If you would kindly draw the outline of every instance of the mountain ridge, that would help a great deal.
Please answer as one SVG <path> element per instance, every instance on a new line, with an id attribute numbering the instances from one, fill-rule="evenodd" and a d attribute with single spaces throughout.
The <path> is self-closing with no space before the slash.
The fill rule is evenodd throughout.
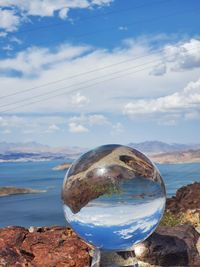
<path id="1" fill-rule="evenodd" d="M 88 148 L 84 148 L 76 146 L 62 147 L 53 147 L 35 142 L 24 142 L 16 143 L 0 142 L 0 162 L 31 161 L 37 161 L 48 160 L 61 159 L 66 160 L 71 159 L 71 160 L 75 159 L 85 152 L 89 150 Z M 195 162 L 200 162 L 200 153 L 197 151 L 200 151 L 200 144 L 181 144 L 173 143 L 169 144 L 164 142 L 158 141 L 145 141 L 138 143 L 129 143 L 128 146 L 138 150 L 150 157 L 154 161 L 157 163 L 175 162 L 192 162 L 192 160 Z"/>

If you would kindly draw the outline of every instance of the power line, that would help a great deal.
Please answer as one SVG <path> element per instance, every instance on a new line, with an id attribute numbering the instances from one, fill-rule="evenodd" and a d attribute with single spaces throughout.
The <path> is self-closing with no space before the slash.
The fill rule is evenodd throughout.
<path id="1" fill-rule="evenodd" d="M 148 67 L 141 69 L 134 72 L 132 72 L 126 73 L 126 74 L 111 78 L 95 83 L 91 84 L 87 86 L 77 88 L 70 91 L 69 91 L 52 96 L 42 99 L 27 103 L 23 104 L 24 105 L 19 105 L 15 107 L 11 108 L 1 111 L 0 110 L 0 114 L 3 113 L 5 113 L 9 111 L 14 110 L 18 108 L 27 106 L 32 105 L 36 103 L 37 103 L 49 100 L 50 99 L 63 95 L 80 91 L 81 90 L 87 89 L 94 86 L 102 83 L 105 82 L 121 78 L 122 77 L 123 77 L 145 70 L 150 68 Z"/>
<path id="2" fill-rule="evenodd" d="M 143 58 L 149 57 L 163 51 L 165 49 L 163 48 L 161 49 L 159 49 L 154 52 L 152 50 L 152 53 L 148 55 L 146 55 L 130 58 L 127 60 L 120 61 L 116 63 L 110 64 L 103 67 L 98 68 L 90 70 L 91 71 L 84 72 L 77 74 L 65 77 L 61 79 L 55 80 L 51 82 L 46 83 L 36 86 L 26 89 L 9 94 L 1 96 L 0 95 L 0 99 L 3 99 L 17 95 L 20 95 L 28 92 L 33 91 L 36 89 L 40 89 L 40 88 L 55 84 L 61 82 L 83 76 L 99 71 L 107 69 L 113 67 L 129 62 L 137 60 Z"/>
<path id="3" fill-rule="evenodd" d="M 3 99 L 14 96 L 19 95 L 30 92 L 30 91 L 34 91 L 37 89 L 38 89 L 61 82 L 83 76 L 99 71 L 100 71 L 113 67 L 129 62 L 137 60 L 143 58 L 150 57 L 164 51 L 165 48 L 164 48 L 153 51 L 152 52 L 152 53 L 148 55 L 146 55 L 130 58 L 127 60 L 120 61 L 116 63 L 110 64 L 103 67 L 98 68 L 94 69 L 88 71 L 73 75 L 65 77 L 61 79 L 56 80 L 46 83 L 36 86 L 26 89 L 9 94 L 1 96 L 0 95 L 0 99 Z M 2 107 L 1 105 L 0 107 Z"/>
<path id="4" fill-rule="evenodd" d="M 46 96 L 44 95 L 52 93 L 59 91 L 57 90 L 61 90 L 68 89 L 75 86 L 80 85 L 93 81 L 98 80 L 98 79 L 106 77 L 111 75 L 120 73 L 131 69 L 135 69 L 135 68 L 150 64 L 155 63 L 155 60 L 149 62 L 148 63 L 144 63 L 140 65 L 127 68 L 126 68 L 122 70 L 118 71 L 98 77 L 84 81 L 77 84 L 75 84 L 68 86 L 63 87 L 55 89 L 52 90 L 47 93 L 43 93 L 32 97 L 33 98 L 37 98 L 42 96 Z M 17 101 L 1 105 L 0 108 L 13 105 L 14 104 L 21 103 L 30 99 L 29 97 L 24 99 Z M 160 63 L 160 59 L 156 61 L 158 62 L 159 61 Z"/>
<path id="5" fill-rule="evenodd" d="M 55 97 L 63 95 L 67 93 L 67 94 L 92 87 L 99 84 L 116 79 L 118 79 L 125 76 L 139 72 L 152 67 L 152 66 L 148 67 L 138 70 L 134 72 L 132 71 L 119 76 L 114 77 L 92 84 L 90 84 L 86 86 L 77 88 L 70 91 L 65 92 L 60 94 L 54 95 L 44 99 L 35 101 L 33 102 L 26 103 L 22 105 L 18 105 L 18 106 L 1 111 L 0 112 L 3 113 L 4 113 L 8 111 L 13 110 L 17 108 L 26 106 L 32 104 L 48 100 Z M 122 70 L 125 71 L 139 67 L 157 62 L 157 63 L 161 61 L 160 59 L 158 60 L 154 61 L 135 66 L 131 68 L 127 68 L 126 70 Z M 52 92 L 56 92 L 58 90 L 70 88 L 71 87 L 65 87 L 54 90 L 45 94 L 38 95 L 32 98 L 35 98 L 48 95 L 52 93 Z M 13 103 L 8 104 L 11 105 L 24 102 L 25 101 L 30 99 L 29 97 L 28 99 L 24 99 L 24 100 Z M 112 75 L 115 74 L 123 72 L 121 71 L 117 71 L 119 72 L 112 73 Z M 98 79 L 109 75 L 105 75 L 103 76 L 96 78 Z M 96 80 L 97 79 L 92 79 L 85 82 Z M 188 52 L 195 49 L 194 48 L 187 51 Z M 9 105 L 5 105 L 3 106 L 7 106 Z M 166 56 L 165 59 L 167 58 Z M 82 84 L 84 83 L 79 83 Z M 1 107 L 3 107 L 2 105 Z"/>

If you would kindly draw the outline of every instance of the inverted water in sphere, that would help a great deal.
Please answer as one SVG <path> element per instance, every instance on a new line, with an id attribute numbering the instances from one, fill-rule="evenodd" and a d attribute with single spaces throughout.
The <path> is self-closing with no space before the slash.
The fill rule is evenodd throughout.
<path id="1" fill-rule="evenodd" d="M 132 246 L 146 239 L 156 228 L 164 212 L 166 197 L 165 187 L 161 176 L 157 169 L 147 157 L 138 151 L 129 147 L 118 145 L 106 145 L 97 148 L 86 153 L 73 163 L 71 167 L 68 171 L 64 180 L 62 191 L 62 196 L 65 218 L 79 236 L 89 243 L 102 250 L 121 251 L 130 250 Z"/>

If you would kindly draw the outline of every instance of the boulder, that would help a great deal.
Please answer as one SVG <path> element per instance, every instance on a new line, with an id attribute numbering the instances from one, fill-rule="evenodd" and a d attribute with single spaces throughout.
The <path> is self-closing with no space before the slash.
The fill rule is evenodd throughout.
<path id="1" fill-rule="evenodd" d="M 148 263 L 152 265 L 165 266 L 200 266 L 200 255 L 197 247 L 199 240 L 200 236 L 193 226 L 189 225 L 181 225 L 174 227 L 160 227 L 145 241 L 141 244 L 139 244 L 134 247 L 134 251 L 137 259 L 144 263 Z"/>
<path id="2" fill-rule="evenodd" d="M 195 210 L 200 211 L 200 183 L 198 182 L 196 182 L 183 187 L 177 190 L 176 195 L 171 198 L 167 199 L 167 204 L 166 208 L 171 212 L 175 214 L 179 213 L 180 212 L 184 212 L 188 210 Z"/>

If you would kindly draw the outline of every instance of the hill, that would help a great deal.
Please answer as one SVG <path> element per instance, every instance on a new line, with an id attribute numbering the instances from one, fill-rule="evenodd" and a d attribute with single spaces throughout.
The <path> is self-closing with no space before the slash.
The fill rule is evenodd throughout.
<path id="1" fill-rule="evenodd" d="M 162 163 L 160 164 L 167 163 L 189 163 L 200 162 L 200 149 L 195 149 L 197 150 L 177 151 L 179 152 L 160 153 L 162 154 L 153 155 L 151 156 L 151 160 L 152 160 L 156 163 Z"/>
<path id="2" fill-rule="evenodd" d="M 144 141 L 146 142 L 136 143 L 129 143 L 128 146 L 132 147 L 144 153 L 149 154 L 155 154 L 169 152 L 181 151 L 185 151 L 191 149 L 195 149 L 200 148 L 200 144 L 181 144 L 173 143 L 169 144 L 164 142 L 158 141 Z"/>

